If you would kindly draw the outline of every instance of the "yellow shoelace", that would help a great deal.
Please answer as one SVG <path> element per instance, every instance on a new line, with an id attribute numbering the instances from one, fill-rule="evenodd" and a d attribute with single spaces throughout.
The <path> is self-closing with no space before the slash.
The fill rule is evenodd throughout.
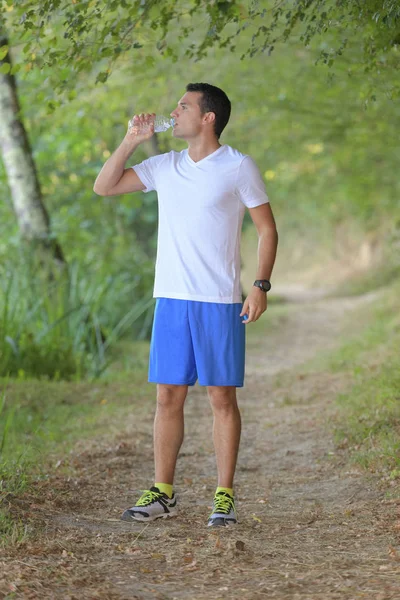
<path id="1" fill-rule="evenodd" d="M 221 493 L 214 496 L 214 512 L 225 514 L 229 514 L 230 510 L 234 508 L 234 500 L 229 496 Z"/>
<path id="2" fill-rule="evenodd" d="M 136 504 L 136 506 L 140 506 L 147 505 L 155 501 L 160 497 L 162 496 L 162 494 L 151 490 L 145 490 L 141 497 L 139 499 Z"/>

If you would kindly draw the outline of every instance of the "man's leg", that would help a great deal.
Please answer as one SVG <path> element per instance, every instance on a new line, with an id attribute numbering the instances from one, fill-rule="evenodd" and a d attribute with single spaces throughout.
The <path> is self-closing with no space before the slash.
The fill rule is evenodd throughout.
<path id="1" fill-rule="evenodd" d="M 154 449 L 155 471 L 155 482 L 173 485 L 175 469 L 178 453 L 183 441 L 184 435 L 184 403 L 187 395 L 188 385 L 175 385 L 157 384 L 157 405 L 154 423 Z"/>
<path id="2" fill-rule="evenodd" d="M 214 417 L 213 436 L 218 473 L 218 485 L 214 498 L 213 511 L 208 520 L 208 526 L 223 526 L 237 523 L 233 490 L 233 483 L 239 447 L 241 428 L 241 419 L 236 397 L 236 387 L 243 387 L 245 355 L 245 327 L 240 316 L 242 304 L 238 303 L 227 304 L 219 303 L 193 302 L 189 307 L 189 319 L 199 384 L 207 387 Z"/>
<path id="3" fill-rule="evenodd" d="M 176 512 L 176 498 L 172 487 L 178 453 L 184 437 L 184 421 L 183 408 L 189 385 L 194 385 L 197 379 L 197 374 L 188 315 L 188 301 L 166 298 L 157 298 L 154 315 L 149 362 L 149 382 L 157 383 L 157 404 L 154 422 L 154 440 L 155 484 L 149 490 L 145 490 L 134 506 L 124 512 L 122 516 L 122 520 L 137 520 L 146 521 L 173 516 Z"/>
<path id="4" fill-rule="evenodd" d="M 233 488 L 233 482 L 236 465 L 239 446 L 241 430 L 241 417 L 237 403 L 236 392 L 236 387 L 230 386 L 208 386 L 208 393 L 214 416 L 213 437 L 218 473 L 218 487 Z"/>
<path id="5" fill-rule="evenodd" d="M 236 397 L 236 387 L 230 386 L 208 386 L 208 392 L 214 416 L 213 438 L 216 456 L 218 475 L 218 486 L 214 497 L 213 510 L 208 521 L 208 526 L 224 526 L 233 524 L 237 522 L 233 489 L 233 482 L 239 446 L 241 429 L 241 419 Z"/>
<path id="6" fill-rule="evenodd" d="M 177 457 L 184 437 L 184 423 L 183 408 L 188 389 L 188 385 L 177 385 L 157 384 L 157 404 L 154 422 L 155 485 L 145 491 L 134 506 L 124 511 L 121 519 L 127 521 L 135 520 L 144 521 L 151 521 L 155 519 L 170 517 L 176 515 L 176 500 L 172 487 Z"/>

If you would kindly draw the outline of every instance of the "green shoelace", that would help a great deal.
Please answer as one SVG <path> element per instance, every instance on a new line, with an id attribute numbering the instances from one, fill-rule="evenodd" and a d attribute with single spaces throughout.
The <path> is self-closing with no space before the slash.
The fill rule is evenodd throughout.
<path id="1" fill-rule="evenodd" d="M 214 508 L 213 512 L 217 513 L 228 514 L 234 507 L 234 501 L 228 494 L 222 493 L 217 493 L 214 498 Z"/>
<path id="2" fill-rule="evenodd" d="M 135 506 L 144 506 L 150 504 L 155 501 L 160 497 L 163 495 L 161 493 L 150 490 L 145 490 L 142 495 L 137 502 Z"/>

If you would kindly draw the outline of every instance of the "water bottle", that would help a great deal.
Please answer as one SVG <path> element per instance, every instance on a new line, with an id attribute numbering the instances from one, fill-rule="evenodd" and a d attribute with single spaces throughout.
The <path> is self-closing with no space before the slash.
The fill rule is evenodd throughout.
<path id="1" fill-rule="evenodd" d="M 170 128 L 174 126 L 175 120 L 174 118 L 169 118 L 162 115 L 156 115 L 154 122 L 154 130 L 156 133 L 163 132 L 167 131 Z M 133 125 L 133 119 L 131 119 L 128 124 L 128 128 L 130 129 Z"/>
<path id="2" fill-rule="evenodd" d="M 175 122 L 175 118 L 169 118 L 162 115 L 156 115 L 155 121 L 154 123 L 155 127 L 154 131 L 158 133 L 159 132 L 163 132 L 174 126 Z"/>

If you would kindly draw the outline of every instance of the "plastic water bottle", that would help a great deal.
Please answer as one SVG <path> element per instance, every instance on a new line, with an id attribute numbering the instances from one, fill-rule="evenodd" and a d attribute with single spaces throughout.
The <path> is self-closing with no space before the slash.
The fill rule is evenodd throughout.
<path id="1" fill-rule="evenodd" d="M 155 126 L 154 131 L 158 133 L 159 132 L 163 132 L 174 126 L 175 122 L 175 118 L 169 118 L 162 115 L 156 115 L 155 121 L 154 124 Z"/>
<path id="2" fill-rule="evenodd" d="M 166 117 L 162 115 L 156 115 L 154 122 L 154 130 L 156 133 L 163 132 L 167 131 L 169 128 L 173 127 L 175 123 L 175 119 L 173 118 Z M 128 124 L 128 128 L 130 129 L 133 125 L 133 119 L 131 119 Z"/>

